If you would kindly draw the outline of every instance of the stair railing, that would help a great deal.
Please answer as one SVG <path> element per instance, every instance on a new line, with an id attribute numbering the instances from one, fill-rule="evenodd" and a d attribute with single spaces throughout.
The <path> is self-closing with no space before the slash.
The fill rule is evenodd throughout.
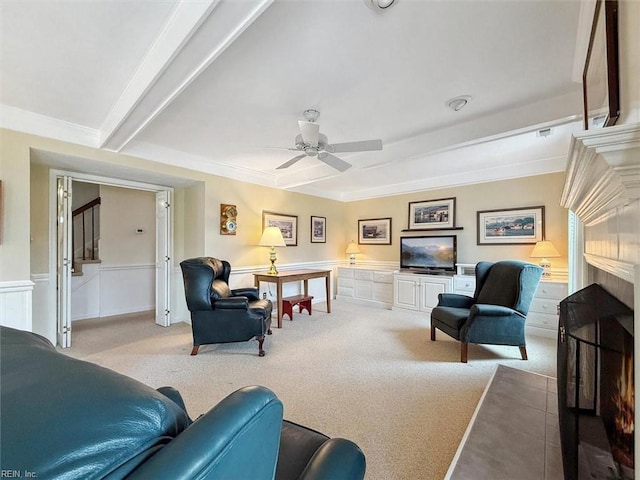
<path id="1" fill-rule="evenodd" d="M 97 197 L 84 205 L 72 211 L 72 223 L 73 227 L 72 242 L 73 261 L 75 262 L 76 257 L 75 252 L 75 238 L 76 218 L 81 215 L 82 241 L 82 259 L 87 260 L 86 252 L 87 240 L 86 216 L 90 214 L 91 224 L 90 242 L 91 248 L 91 260 L 96 260 L 95 256 L 97 236 L 100 233 L 95 231 L 96 210 L 101 203 L 101 198 Z"/>

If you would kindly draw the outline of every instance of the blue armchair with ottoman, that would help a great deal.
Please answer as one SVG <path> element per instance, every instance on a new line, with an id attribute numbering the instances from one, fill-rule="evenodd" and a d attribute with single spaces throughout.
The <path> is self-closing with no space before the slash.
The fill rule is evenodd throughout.
<path id="1" fill-rule="evenodd" d="M 194 421 L 187 414 L 180 393 L 169 387 L 154 389 L 128 377 L 91 363 L 75 359 L 57 351 L 48 340 L 35 334 L 0 326 L 0 471 L 32 478 L 46 479 L 211 480 L 362 480 L 365 472 L 365 458 L 358 446 L 346 439 L 330 438 L 307 428 L 283 420 L 283 405 L 273 392 L 262 386 L 245 387 L 231 394 Z"/>

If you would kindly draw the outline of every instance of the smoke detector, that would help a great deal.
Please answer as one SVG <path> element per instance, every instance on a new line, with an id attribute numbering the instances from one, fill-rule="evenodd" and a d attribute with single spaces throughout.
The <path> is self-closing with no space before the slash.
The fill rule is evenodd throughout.
<path id="1" fill-rule="evenodd" d="M 447 106 L 456 112 L 459 111 L 467 105 L 471 99 L 471 96 L 467 95 L 461 95 L 463 96 L 458 96 L 451 99 L 447 101 Z"/>

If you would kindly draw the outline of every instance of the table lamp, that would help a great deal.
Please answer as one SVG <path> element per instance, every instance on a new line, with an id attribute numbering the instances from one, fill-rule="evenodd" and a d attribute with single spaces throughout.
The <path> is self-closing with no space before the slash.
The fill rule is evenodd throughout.
<path id="1" fill-rule="evenodd" d="M 285 247 L 286 245 L 280 229 L 276 226 L 267 226 L 264 230 L 259 243 L 260 246 L 266 246 L 271 248 L 270 253 L 270 260 L 271 264 L 268 273 L 270 275 L 277 275 L 278 272 L 275 266 L 276 256 L 275 247 Z"/>
<path id="2" fill-rule="evenodd" d="M 542 258 L 539 264 L 543 269 L 543 273 L 542 277 L 547 279 L 551 277 L 550 269 L 551 267 L 551 263 L 547 258 L 559 257 L 561 256 L 551 241 L 541 241 L 537 242 L 532 252 L 531 251 L 530 257 L 535 258 Z"/>
<path id="3" fill-rule="evenodd" d="M 350 265 L 355 265 L 355 254 L 360 253 L 359 249 L 356 243 L 352 240 L 349 244 L 347 248 L 345 253 L 349 254 L 350 255 L 349 260 Z"/>

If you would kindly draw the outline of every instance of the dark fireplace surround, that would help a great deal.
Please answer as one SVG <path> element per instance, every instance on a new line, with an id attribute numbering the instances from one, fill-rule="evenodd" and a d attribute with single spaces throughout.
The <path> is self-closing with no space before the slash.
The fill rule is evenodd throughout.
<path id="1" fill-rule="evenodd" d="M 566 480 L 597 479 L 634 479 L 634 378 L 633 310 L 598 284 L 594 283 L 564 299 L 560 304 L 557 368 L 559 420 L 564 472 Z"/>

